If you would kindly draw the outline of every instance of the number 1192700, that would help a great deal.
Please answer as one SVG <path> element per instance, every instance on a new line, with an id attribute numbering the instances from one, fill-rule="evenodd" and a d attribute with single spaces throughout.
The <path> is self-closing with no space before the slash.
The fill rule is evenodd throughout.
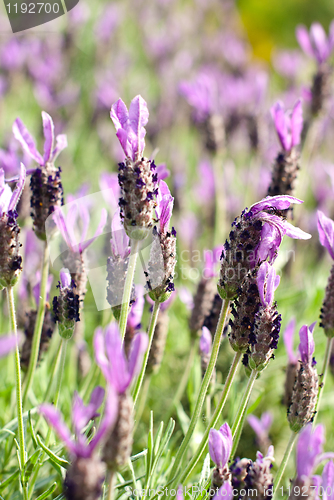
<path id="1" fill-rule="evenodd" d="M 59 13 L 60 8 L 59 3 L 55 3 L 51 4 L 52 3 L 37 2 L 39 3 L 25 3 L 17 4 L 19 3 L 12 4 L 10 3 L 6 5 L 8 10 L 8 14 L 27 14 L 25 13 L 32 14 L 46 13 L 48 14 L 52 12 L 56 14 Z"/>

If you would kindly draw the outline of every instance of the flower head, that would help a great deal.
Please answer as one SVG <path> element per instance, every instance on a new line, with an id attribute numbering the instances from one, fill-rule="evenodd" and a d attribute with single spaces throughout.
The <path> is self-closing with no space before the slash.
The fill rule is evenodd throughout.
<path id="1" fill-rule="evenodd" d="M 319 211 L 317 212 L 318 216 L 317 224 L 318 226 L 319 238 L 321 245 L 325 247 L 334 261 L 334 222 L 329 218 L 325 216 L 323 212 Z"/>
<path id="2" fill-rule="evenodd" d="M 334 21 L 331 22 L 329 30 L 329 36 L 327 37 L 323 27 L 318 23 L 312 23 L 309 33 L 305 26 L 301 25 L 297 26 L 296 31 L 296 37 L 299 44 L 305 54 L 315 59 L 320 64 L 324 63 L 329 57 L 334 47 Z"/>
<path id="3" fill-rule="evenodd" d="M 90 420 L 98 416 L 97 411 L 101 405 L 104 398 L 105 390 L 101 387 L 96 387 L 93 391 L 89 402 L 86 407 L 77 393 L 75 393 L 72 405 L 72 421 L 76 437 L 76 441 L 72 441 L 70 431 L 64 422 L 60 413 L 53 405 L 47 404 L 42 404 L 38 410 L 42 413 L 48 422 L 55 430 L 60 438 L 73 456 L 85 458 L 90 458 L 99 442 L 104 438 L 106 434 L 113 426 L 116 420 L 118 411 L 118 404 L 117 397 L 113 388 L 109 387 L 104 411 L 104 415 L 100 423 L 99 429 L 91 441 L 89 442 L 83 431 Z"/>
<path id="4" fill-rule="evenodd" d="M 292 111 L 286 112 L 284 110 L 284 105 L 279 101 L 271 108 L 271 112 L 279 140 L 284 151 L 289 151 L 300 143 L 301 134 L 303 126 L 302 107 L 301 100 L 298 100 L 295 105 Z"/>
<path id="5" fill-rule="evenodd" d="M 278 286 L 280 282 L 280 276 L 276 274 L 275 268 L 265 261 L 260 266 L 257 275 L 257 284 L 259 292 L 261 302 L 264 307 L 271 306 L 273 302 L 274 298 L 274 293 Z"/>
<path id="6" fill-rule="evenodd" d="M 143 356 L 148 346 L 148 336 L 144 333 L 139 333 L 134 337 L 128 361 L 123 350 L 118 326 L 116 322 L 112 322 L 107 327 L 104 334 L 102 328 L 98 327 L 95 332 L 94 339 L 94 346 L 96 361 L 100 367 L 106 380 L 114 387 L 119 394 L 123 394 L 127 390 L 136 374 L 139 372 Z"/>
<path id="7" fill-rule="evenodd" d="M 312 431 L 312 424 L 308 423 L 300 433 L 298 439 L 296 452 L 297 470 L 297 476 L 301 478 L 305 477 L 309 478 L 312 474 L 316 464 L 317 457 L 322 453 L 325 436 L 323 425 L 317 425 Z"/>
<path id="8" fill-rule="evenodd" d="M 53 163 L 61 151 L 67 147 L 67 137 L 63 134 L 54 137 L 54 125 L 51 116 L 43 110 L 42 114 L 44 138 L 45 139 L 44 146 L 44 152 L 43 156 L 37 151 L 34 139 L 30 134 L 20 118 L 16 119 L 13 125 L 13 132 L 16 139 L 20 142 L 22 147 L 29 155 L 33 159 L 41 166 L 44 166 L 48 163 Z"/>
<path id="9" fill-rule="evenodd" d="M 227 463 L 229 459 L 231 453 L 233 441 L 232 440 L 232 434 L 229 426 L 226 422 L 219 430 L 211 429 L 209 435 L 209 448 L 210 456 L 213 461 L 216 465 L 218 469 L 223 469 Z"/>
<path id="10" fill-rule="evenodd" d="M 116 128 L 116 133 L 126 157 L 130 158 L 134 161 L 141 157 L 145 146 L 145 142 L 144 138 L 146 134 L 145 126 L 148 122 L 149 113 L 146 103 L 142 97 L 139 95 L 132 100 L 128 112 L 128 110 L 122 99 L 118 99 L 118 101 L 112 105 L 110 116 Z"/>
<path id="11" fill-rule="evenodd" d="M 314 322 L 309 327 L 306 325 L 302 326 L 299 333 L 300 338 L 299 351 L 301 356 L 301 360 L 303 363 L 312 364 L 312 357 L 314 352 L 315 346 L 313 336 L 313 332 L 316 322 Z"/>

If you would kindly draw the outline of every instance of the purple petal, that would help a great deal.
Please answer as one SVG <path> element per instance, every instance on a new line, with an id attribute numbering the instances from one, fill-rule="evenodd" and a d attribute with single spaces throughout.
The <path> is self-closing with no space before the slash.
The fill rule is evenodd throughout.
<path id="1" fill-rule="evenodd" d="M 216 494 L 214 495 L 213 500 L 232 500 L 234 497 L 233 493 L 233 489 L 232 485 L 228 482 L 224 482 L 224 483 L 220 488 Z"/>
<path id="2" fill-rule="evenodd" d="M 132 145 L 133 154 L 141 156 L 143 151 L 145 147 L 145 143 L 144 138 L 146 134 L 145 126 L 148 122 L 149 114 L 147 104 L 143 98 L 138 94 L 132 101 L 130 105 L 129 112 L 129 119 L 130 129 L 132 132 L 129 136 L 129 140 Z"/>
<path id="3" fill-rule="evenodd" d="M 112 216 L 118 209 L 118 200 L 120 197 L 120 187 L 118 183 L 118 175 L 115 173 L 103 172 L 100 176 L 99 181 L 99 185 L 102 192 L 103 197 L 106 202 L 111 208 L 112 212 L 111 211 Z"/>
<path id="4" fill-rule="evenodd" d="M 288 222 L 284 220 L 283 223 L 284 231 L 286 235 L 294 239 L 301 239 L 306 240 L 311 238 L 312 236 L 308 233 L 305 232 L 299 228 L 294 226 Z"/>
<path id="5" fill-rule="evenodd" d="M 136 327 L 137 329 L 140 324 L 143 312 L 145 300 L 144 297 L 144 287 L 141 285 L 136 285 L 135 289 L 136 293 L 136 297 L 137 297 L 135 301 L 132 305 L 129 314 L 128 313 L 127 325 L 135 329 Z"/>
<path id="6" fill-rule="evenodd" d="M 105 339 L 102 327 L 99 327 L 95 330 L 93 342 L 94 348 L 94 352 L 97 365 L 100 367 L 105 378 L 109 383 L 112 383 L 111 375 L 110 370 L 110 364 L 106 356 L 105 349 Z"/>
<path id="7" fill-rule="evenodd" d="M 308 31 L 305 26 L 301 25 L 298 25 L 296 29 L 296 37 L 299 44 L 305 54 L 313 58 L 315 57 L 315 55 L 310 39 Z"/>
<path id="8" fill-rule="evenodd" d="M 75 455 L 75 446 L 71 439 L 71 434 L 68 428 L 64 422 L 60 413 L 55 407 L 49 404 L 42 404 L 39 408 L 39 410 L 48 422 L 55 430 L 59 437 L 63 442 L 71 453 Z"/>
<path id="9" fill-rule="evenodd" d="M 107 221 L 107 213 L 106 209 L 103 208 L 101 211 L 101 218 L 98 226 L 93 237 L 84 243 L 80 245 L 80 254 L 99 237 L 102 233 Z"/>
<path id="10" fill-rule="evenodd" d="M 68 269 L 63 268 L 60 272 L 60 279 L 62 288 L 70 288 L 72 280 L 71 275 L 68 270 Z"/>
<path id="11" fill-rule="evenodd" d="M 122 343 L 118 326 L 116 322 L 112 322 L 106 327 L 105 342 L 106 349 L 109 362 L 109 369 L 111 381 L 112 384 L 119 393 L 124 393 L 131 382 L 131 376 L 128 369 L 127 362 L 122 347 Z"/>
<path id="12" fill-rule="evenodd" d="M 132 145 L 130 143 L 128 139 L 128 132 L 120 128 L 117 132 L 116 135 L 119 141 L 124 152 L 125 156 L 129 157 L 133 160 L 135 159 L 134 156 Z"/>
<path id="13" fill-rule="evenodd" d="M 167 168 L 165 163 L 163 163 L 158 165 L 157 164 L 155 172 L 157 175 L 157 177 L 158 181 L 163 180 L 168 177 L 169 177 L 170 173 L 170 172 Z"/>
<path id="14" fill-rule="evenodd" d="M 283 339 L 284 343 L 287 353 L 289 361 L 292 364 L 296 364 L 298 360 L 298 359 L 294 351 L 293 342 L 296 323 L 295 317 L 294 319 L 293 317 L 287 325 L 283 334 Z"/>
<path id="15" fill-rule="evenodd" d="M 179 485 L 177 491 L 176 496 L 176 500 L 184 500 L 183 489 L 182 490 L 182 485 Z"/>
<path id="16" fill-rule="evenodd" d="M 249 415 L 247 418 L 247 420 L 249 424 L 252 428 L 259 439 L 260 439 L 263 437 L 264 433 L 263 425 L 260 419 L 259 419 L 254 415 Z"/>
<path id="17" fill-rule="evenodd" d="M 131 250 L 129 244 L 130 240 L 126 233 L 123 225 L 121 220 L 119 211 L 113 216 L 111 225 L 112 239 L 110 240 L 111 246 L 112 251 L 114 256 L 120 256 L 123 260 L 129 255 Z"/>
<path id="18" fill-rule="evenodd" d="M 209 435 L 209 450 L 211 458 L 214 461 L 218 468 L 223 468 L 228 461 L 231 452 L 232 446 L 232 434 L 230 428 L 226 422 L 219 430 L 211 429 Z"/>
<path id="19" fill-rule="evenodd" d="M 319 238 L 321 245 L 325 247 L 328 251 L 333 260 L 334 258 L 334 222 L 329 218 L 325 216 L 323 212 L 319 211 L 317 213 L 318 217 L 317 224 L 318 226 Z"/>
<path id="20" fill-rule="evenodd" d="M 316 59 L 320 63 L 324 62 L 327 58 L 329 54 L 328 52 L 327 39 L 325 31 L 320 23 L 312 23 L 310 30 L 310 40 L 313 47 Z"/>
<path id="21" fill-rule="evenodd" d="M 271 109 L 271 113 L 273 118 L 277 134 L 282 146 L 284 150 L 289 151 L 292 145 L 291 142 L 291 134 L 289 130 L 289 120 L 284 111 L 283 103 L 277 102 Z"/>
<path id="22" fill-rule="evenodd" d="M 89 402 L 87 406 L 85 406 L 82 400 L 77 393 L 75 393 L 73 402 L 72 411 L 72 421 L 75 428 L 77 436 L 79 436 L 89 421 L 97 415 L 97 410 L 101 405 L 103 401 L 105 392 L 102 387 L 98 386 L 93 391 Z"/>
<path id="23" fill-rule="evenodd" d="M 166 228 L 168 229 L 168 225 L 172 214 L 173 205 L 174 203 L 174 199 L 171 195 L 169 189 L 167 185 L 164 181 L 160 181 L 159 184 L 157 199 L 156 215 L 160 220 L 160 229 L 163 234 Z"/>
<path id="24" fill-rule="evenodd" d="M 279 283 L 275 270 L 268 262 L 263 262 L 260 266 L 258 271 L 257 278 L 257 283 L 260 297 L 262 304 L 264 307 L 272 305 L 274 297 L 274 293 Z"/>
<path id="25" fill-rule="evenodd" d="M 328 46 L 329 53 L 331 53 L 334 47 L 334 20 L 333 20 L 330 25 L 329 29 Z"/>
<path id="26" fill-rule="evenodd" d="M 61 134 L 56 137 L 56 146 L 54 150 L 52 151 L 51 160 L 51 161 L 55 161 L 55 160 L 63 149 L 64 149 L 68 146 L 67 137 L 65 134 Z"/>
<path id="27" fill-rule="evenodd" d="M 216 273 L 214 267 L 215 263 L 216 263 L 214 258 L 213 251 L 209 250 L 204 250 L 203 254 L 204 256 L 204 266 L 203 275 L 207 278 L 211 278 L 216 276 Z"/>
<path id="28" fill-rule="evenodd" d="M 315 346 L 313 336 L 313 332 L 316 322 L 314 322 L 309 328 L 306 324 L 302 326 L 299 333 L 300 341 L 299 348 L 301 359 L 303 363 L 310 363 L 312 360 L 312 356 L 314 352 Z"/>
<path id="29" fill-rule="evenodd" d="M 303 113 L 301 100 L 299 99 L 295 105 L 292 112 L 291 121 L 291 129 L 292 137 L 291 146 L 293 147 L 300 144 L 301 134 L 303 127 Z"/>
<path id="30" fill-rule="evenodd" d="M 256 249 L 255 254 L 255 260 L 254 264 L 269 259 L 270 264 L 276 259 L 277 252 L 282 240 L 282 233 L 277 227 L 273 225 L 266 221 L 263 225 L 261 232 L 261 237 L 260 242 Z"/>
<path id="31" fill-rule="evenodd" d="M 304 202 L 303 201 L 291 196 L 287 195 L 278 195 L 273 197 L 269 196 L 251 206 L 249 211 L 251 211 L 253 215 L 263 210 L 267 210 L 273 208 L 280 210 L 285 210 L 289 208 L 292 203 L 300 204 Z"/>
<path id="32" fill-rule="evenodd" d="M 12 128 L 14 136 L 20 143 L 23 148 L 35 161 L 41 165 L 44 163 L 43 159 L 39 152 L 37 151 L 35 143 L 33 138 L 28 131 L 21 120 L 17 118 L 14 123 Z"/>
<path id="33" fill-rule="evenodd" d="M 64 216 L 64 215 L 61 208 L 56 206 L 54 211 L 52 215 L 52 217 L 57 227 L 65 241 L 69 249 L 70 248 L 74 252 L 74 248 L 69 234 Z"/>
<path id="34" fill-rule="evenodd" d="M 50 115 L 44 111 L 42 112 L 43 128 L 44 136 L 45 140 L 44 145 L 44 164 L 46 164 L 51 159 L 54 140 L 54 125 L 52 119 Z"/>
<path id="35" fill-rule="evenodd" d="M 212 336 L 208 328 L 204 326 L 203 328 L 202 326 L 202 334 L 200 338 L 199 347 L 201 352 L 205 354 L 210 354 L 212 346 Z"/>
<path id="36" fill-rule="evenodd" d="M 271 412 L 264 412 L 261 416 L 261 422 L 265 431 L 268 432 L 272 424 L 273 420 L 273 416 Z"/>
<path id="37" fill-rule="evenodd" d="M 142 363 L 143 357 L 148 347 L 148 337 L 146 333 L 140 333 L 136 334 L 131 346 L 131 349 L 129 357 L 129 367 L 130 381 L 139 373 Z"/>
<path id="38" fill-rule="evenodd" d="M 1 358 L 5 356 L 11 352 L 15 348 L 16 344 L 16 339 L 15 335 L 11 335 L 9 336 L 1 336 L 0 339 L 0 358 Z"/>
<path id="39" fill-rule="evenodd" d="M 116 421 L 118 414 L 118 398 L 116 393 L 113 387 L 109 386 L 104 410 L 104 414 L 97 431 L 95 435 L 88 445 L 89 453 L 90 457 L 96 447 L 100 442 L 113 427 Z"/>
<path id="40" fill-rule="evenodd" d="M 323 496 L 322 495 L 323 500 L 333 500 L 334 496 L 334 463 L 330 460 L 325 466 L 323 470 L 322 476 Z"/>
<path id="41" fill-rule="evenodd" d="M 15 189 L 12 194 L 8 207 L 8 210 L 14 210 L 16 207 L 23 190 L 25 182 L 26 176 L 26 171 L 25 167 L 22 162 L 20 165 L 20 175 L 18 183 L 16 185 Z"/>
<path id="42" fill-rule="evenodd" d="M 312 433 L 312 423 L 308 423 L 301 431 L 298 439 L 296 452 L 297 474 L 300 479 L 303 476 L 309 477 L 311 476 L 316 463 L 316 459 L 319 454 L 322 453 L 323 446 L 325 439 L 325 433 L 323 425 L 317 425 Z"/>
<path id="43" fill-rule="evenodd" d="M 122 99 L 118 99 L 112 106 L 110 113 L 110 117 L 113 122 L 117 133 L 119 129 L 123 129 L 126 131 L 128 130 L 129 122 L 129 114 L 126 106 Z"/>

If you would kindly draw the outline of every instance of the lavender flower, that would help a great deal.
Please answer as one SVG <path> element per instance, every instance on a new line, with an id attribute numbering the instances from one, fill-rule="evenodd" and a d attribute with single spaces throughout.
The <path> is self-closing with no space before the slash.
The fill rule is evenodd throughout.
<path id="1" fill-rule="evenodd" d="M 247 475 L 245 478 L 245 488 L 249 490 L 250 492 L 255 490 L 257 492 L 256 497 L 260 500 L 264 500 L 272 498 L 273 488 L 273 476 L 271 472 L 272 465 L 274 460 L 274 450 L 273 446 L 269 446 L 266 456 L 259 452 L 257 452 L 257 457 L 256 461 L 251 463 L 247 470 Z"/>
<path id="2" fill-rule="evenodd" d="M 218 291 L 222 298 L 233 299 L 237 296 L 237 290 L 248 271 L 255 268 L 257 264 L 266 260 L 272 264 L 277 256 L 278 250 L 284 235 L 298 239 L 310 239 L 310 235 L 293 226 L 281 216 L 281 212 L 289 208 L 292 203 L 303 203 L 299 199 L 289 196 L 281 196 L 267 197 L 251 206 L 249 210 L 245 209 L 242 213 L 232 224 L 232 230 L 229 236 L 230 240 L 225 243 L 222 255 L 222 261 Z"/>
<path id="3" fill-rule="evenodd" d="M 291 404 L 288 410 L 288 419 L 291 429 L 296 433 L 309 422 L 313 418 L 317 401 L 318 389 L 318 375 L 315 367 L 316 363 L 313 356 L 315 346 L 313 338 L 313 332 L 316 322 L 309 326 L 305 325 L 301 327 L 299 334 L 300 338 L 299 350 L 301 358 L 297 369 L 296 376 L 291 399 Z"/>
<path id="4" fill-rule="evenodd" d="M 324 329 L 326 336 L 331 338 L 334 337 L 334 264 L 333 264 L 329 276 L 320 316 L 321 320 L 320 326 Z M 318 229 L 320 242 L 328 251 L 334 261 L 334 222 L 323 214 L 321 211 L 318 211 Z"/>
<path id="5" fill-rule="evenodd" d="M 71 440 L 71 433 L 63 421 L 60 413 L 54 406 L 47 404 L 40 405 L 40 411 L 44 416 L 48 422 L 55 430 L 60 438 L 68 449 L 73 458 L 73 462 L 67 472 L 64 484 L 64 490 L 67 500 L 98 500 L 102 493 L 102 485 L 105 478 L 105 466 L 94 453 L 97 446 L 105 439 L 106 435 L 114 425 L 117 417 L 118 407 L 117 397 L 112 387 L 109 387 L 104 410 L 104 414 L 99 427 L 95 435 L 89 442 L 83 431 L 89 421 L 97 417 L 97 410 L 101 405 L 104 398 L 104 389 L 101 387 L 96 387 L 92 393 L 89 404 L 85 406 L 82 400 L 76 392 L 75 394 L 72 406 L 72 418 L 73 426 L 75 431 L 76 441 Z"/>
<path id="6" fill-rule="evenodd" d="M 19 249 L 21 245 L 19 241 L 19 237 L 20 229 L 16 221 L 18 216 L 16 208 L 18 202 L 24 186 L 26 175 L 25 167 L 21 163 L 20 176 L 16 186 L 13 192 L 5 182 L 4 173 L 3 169 L 0 169 L 0 259 L 0 288 L 5 288 L 10 286 L 14 286 L 17 281 L 22 270 L 22 258 L 19 254 Z"/>
<path id="7" fill-rule="evenodd" d="M 227 464 L 231 453 L 233 443 L 231 430 L 228 424 L 226 422 L 219 430 L 211 429 L 209 435 L 209 450 L 210 456 L 216 466 L 213 472 L 212 485 L 215 488 L 220 488 L 224 482 L 230 480 L 230 472 Z"/>
<path id="8" fill-rule="evenodd" d="M 45 222 L 49 215 L 54 211 L 55 207 L 63 205 L 63 191 L 60 176 L 60 168 L 56 169 L 54 162 L 61 151 L 67 147 L 67 140 L 65 135 L 58 135 L 55 139 L 54 134 L 54 127 L 52 119 L 44 110 L 42 113 L 44 137 L 45 139 L 43 156 L 37 151 L 34 140 L 20 119 L 16 119 L 13 125 L 13 131 L 14 135 L 28 155 L 41 166 L 33 169 L 30 184 L 32 193 L 31 200 L 32 215 L 36 234 L 42 240 L 46 240 L 45 227 Z"/>
<path id="9" fill-rule="evenodd" d="M 149 294 L 152 300 L 163 302 L 167 300 L 174 288 L 173 282 L 176 262 L 176 232 L 174 228 L 169 231 L 169 225 L 173 209 L 174 199 L 171 195 L 168 186 L 164 181 L 160 181 L 157 197 L 156 215 L 159 220 L 159 229 L 153 232 L 153 239 L 148 266 L 148 276 L 147 285 L 149 290 Z"/>
<path id="10" fill-rule="evenodd" d="M 297 26 L 296 31 L 296 37 L 298 42 L 304 53 L 310 57 L 315 59 L 319 65 L 325 62 L 329 57 L 334 47 L 334 21 L 332 21 L 329 30 L 329 34 L 328 39 L 322 26 L 318 23 L 312 23 L 309 33 L 306 27 L 302 25 Z"/>
<path id="11" fill-rule="evenodd" d="M 247 417 L 247 421 L 254 431 L 256 435 L 256 441 L 261 450 L 267 450 L 270 445 L 269 432 L 272 425 L 273 420 L 273 416 L 271 412 L 265 412 L 261 415 L 260 419 L 254 415 L 250 415 Z"/>
<path id="12" fill-rule="evenodd" d="M 146 334 L 142 333 L 136 334 L 133 341 L 128 360 L 127 360 L 123 349 L 118 326 L 116 323 L 111 323 L 106 329 L 105 336 L 101 327 L 96 329 L 94 337 L 94 346 L 96 361 L 108 383 L 114 387 L 118 395 L 118 416 L 114 429 L 109 435 L 103 451 L 103 459 L 106 463 L 109 469 L 113 471 L 126 464 L 130 456 L 132 447 L 133 413 L 133 405 L 131 397 L 127 394 L 127 390 L 141 366 L 143 356 L 148 346 L 148 338 Z"/>
<path id="13" fill-rule="evenodd" d="M 68 269 L 62 269 L 60 272 L 60 282 L 58 283 L 59 293 L 59 297 L 55 296 L 53 299 L 53 308 L 55 319 L 58 323 L 59 334 L 65 339 L 70 339 L 73 335 L 75 323 L 80 320 L 79 313 L 79 297 L 75 292 L 75 287 Z"/>
<path id="14" fill-rule="evenodd" d="M 302 105 L 301 100 L 298 100 L 294 106 L 293 110 L 290 112 L 284 112 L 284 107 L 283 103 L 279 101 L 271 108 L 271 112 L 274 122 L 277 134 L 283 150 L 289 152 L 294 147 L 300 144 L 301 134 L 303 126 L 302 109 Z"/>

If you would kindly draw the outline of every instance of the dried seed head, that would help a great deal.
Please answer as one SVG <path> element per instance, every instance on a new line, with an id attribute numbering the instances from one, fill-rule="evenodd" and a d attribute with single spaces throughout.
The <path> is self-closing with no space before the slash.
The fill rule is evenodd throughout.
<path id="1" fill-rule="evenodd" d="M 77 457 L 73 462 L 67 472 L 64 484 L 64 493 L 67 500 L 100 500 L 102 493 L 102 487 L 105 477 L 105 465 L 96 455 L 89 458 L 85 458 Z"/>
<path id="2" fill-rule="evenodd" d="M 0 217 L 0 287 L 5 288 L 9 286 L 14 286 L 17 281 L 22 270 L 22 258 L 19 254 L 19 249 L 21 245 L 19 238 L 20 229 L 16 221 L 18 216 L 15 210 L 11 210 L 7 213 L 3 213 Z"/>
<path id="3" fill-rule="evenodd" d="M 63 189 L 61 181 L 61 168 L 57 168 L 51 163 L 47 163 L 44 167 L 40 167 L 35 170 L 31 176 L 30 184 L 31 192 L 31 198 L 30 202 L 31 210 L 31 215 L 33 219 L 33 226 L 37 237 L 43 240 L 46 240 L 45 224 L 47 219 L 54 211 L 56 206 L 61 207 L 63 204 Z"/>
<path id="4" fill-rule="evenodd" d="M 31 310 L 26 314 L 26 318 L 24 326 L 24 331 L 25 339 L 21 349 L 20 350 L 20 358 L 21 368 L 24 370 L 28 368 L 31 354 L 31 350 L 34 331 L 37 314 L 37 310 Z M 45 312 L 39 348 L 38 361 L 40 361 L 43 355 L 47 350 L 54 331 L 55 326 L 55 322 L 51 312 L 48 302 L 45 306 Z"/>
<path id="5" fill-rule="evenodd" d="M 196 293 L 194 299 L 194 304 L 189 321 L 189 328 L 193 337 L 197 337 L 198 333 L 201 329 L 203 325 L 206 316 L 210 313 L 215 295 L 217 290 L 215 281 L 211 278 L 207 278 L 203 277 L 200 281 L 198 285 Z"/>
<path id="6" fill-rule="evenodd" d="M 268 189 L 268 196 L 285 195 L 293 195 L 296 186 L 296 182 L 298 171 L 300 168 L 298 164 L 299 158 L 299 154 L 294 147 L 289 151 L 280 152 L 276 158 L 273 166 L 271 183 Z M 288 210 L 292 212 L 292 208 Z"/>
<path id="7" fill-rule="evenodd" d="M 153 239 L 148 266 L 147 286 L 149 290 L 149 295 L 152 300 L 162 302 L 166 301 L 174 290 L 174 277 L 176 261 L 176 233 L 173 227 L 171 232 L 161 232 L 154 228 L 153 233 Z"/>
<path id="8" fill-rule="evenodd" d="M 318 391 L 318 377 L 316 369 L 312 362 L 311 364 L 300 361 L 297 369 L 296 376 L 291 399 L 291 404 L 288 410 L 288 419 L 291 429 L 295 432 L 297 432 L 309 422 L 313 420 L 316 406 Z"/>
<path id="9" fill-rule="evenodd" d="M 318 66 L 318 70 L 313 79 L 313 83 L 311 91 L 312 95 L 311 108 L 311 113 L 314 117 L 324 110 L 326 106 L 331 95 L 331 77 L 333 71 L 329 64 L 324 62 Z"/>
<path id="10" fill-rule="evenodd" d="M 334 337 L 334 265 L 332 266 L 325 293 L 325 297 L 322 305 L 320 318 L 321 320 L 320 326 L 324 329 L 326 336 L 330 338 Z"/>
<path id="11" fill-rule="evenodd" d="M 59 288 L 59 297 L 55 296 L 53 299 L 53 310 L 55 319 L 58 323 L 59 334 L 65 339 L 70 339 L 73 335 L 75 323 L 80 320 L 79 313 L 79 297 L 75 292 L 75 286 L 67 269 L 60 272 L 61 281 L 58 283 L 57 288 Z"/>
<path id="12" fill-rule="evenodd" d="M 157 191 L 157 175 L 154 173 L 156 168 L 154 162 L 145 158 L 135 161 L 128 158 L 124 162 L 119 164 L 119 173 L 118 178 L 121 189 L 121 195 L 119 204 L 125 230 L 128 236 L 133 239 L 140 240 L 146 238 L 153 224 L 153 210 L 156 205 L 155 198 Z"/>
<path id="13" fill-rule="evenodd" d="M 115 425 L 104 446 L 102 459 L 106 463 L 109 470 L 115 471 L 127 464 L 131 454 L 133 441 L 133 404 L 132 398 L 125 393 L 118 395 L 118 416 Z"/>
<path id="14" fill-rule="evenodd" d="M 160 368 L 164 353 L 167 338 L 169 321 L 169 317 L 167 311 L 160 310 L 158 316 L 153 338 L 149 355 L 147 365 L 147 373 L 156 373 Z"/>

